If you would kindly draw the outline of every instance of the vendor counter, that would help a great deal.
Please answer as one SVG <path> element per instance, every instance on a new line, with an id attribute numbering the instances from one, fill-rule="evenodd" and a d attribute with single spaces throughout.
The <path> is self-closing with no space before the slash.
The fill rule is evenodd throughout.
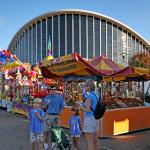
<path id="1" fill-rule="evenodd" d="M 134 131 L 150 128 L 150 115 L 149 117 L 150 111 L 150 106 L 144 106 L 140 107 L 125 108 L 119 109 L 108 109 L 102 119 L 100 119 L 99 128 L 99 136 L 102 137 L 109 137 L 115 135 L 117 135 Z M 62 111 L 61 117 L 60 115 L 61 122 L 61 126 L 67 128 L 69 127 L 69 120 L 72 113 L 71 111 L 72 107 L 68 106 Z M 13 110 L 14 113 L 19 113 L 24 115 L 26 110 L 26 107 L 28 107 L 21 104 L 18 105 L 16 104 Z M 80 115 L 83 122 L 83 112 L 80 113 Z"/>
<path id="2" fill-rule="evenodd" d="M 134 131 L 150 128 L 150 115 L 149 117 L 150 111 L 150 107 L 146 106 L 141 106 L 143 107 L 136 107 L 119 109 L 115 109 L 107 110 L 103 118 L 101 120 L 100 118 L 99 129 L 99 136 L 102 137 L 109 137 L 115 135 L 117 135 Z M 69 119 L 71 115 L 71 107 L 66 107 L 63 111 L 61 115 L 61 125 L 64 127 L 68 128 L 69 126 Z M 83 113 L 80 114 L 83 122 Z"/>

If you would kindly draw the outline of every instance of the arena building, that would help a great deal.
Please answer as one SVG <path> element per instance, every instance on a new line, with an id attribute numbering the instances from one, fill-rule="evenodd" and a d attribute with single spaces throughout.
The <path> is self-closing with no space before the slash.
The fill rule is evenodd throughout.
<path id="1" fill-rule="evenodd" d="M 64 10 L 52 12 L 47 13 L 37 17 L 26 23 L 15 35 L 11 41 L 9 45 L 8 50 L 17 56 L 21 61 L 25 62 L 29 62 L 33 64 L 37 63 L 44 59 L 47 55 L 47 50 L 48 40 L 50 36 L 51 41 L 51 45 L 52 53 L 55 58 L 61 56 L 72 53 L 77 52 L 83 57 L 89 59 L 98 56 L 103 55 L 119 63 L 124 63 L 127 65 L 129 58 L 133 55 L 138 52 L 145 51 L 149 51 L 149 42 L 147 41 L 141 36 L 132 29 L 126 25 L 110 17 L 103 15 L 99 13 L 89 11 L 81 10 L 67 9 L 69 10 Z"/>

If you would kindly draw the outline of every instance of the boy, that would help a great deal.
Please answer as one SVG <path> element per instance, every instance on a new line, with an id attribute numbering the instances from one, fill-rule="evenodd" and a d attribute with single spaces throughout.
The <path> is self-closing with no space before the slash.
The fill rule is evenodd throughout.
<path id="1" fill-rule="evenodd" d="M 35 100 L 34 98 L 34 108 L 30 110 L 29 114 L 27 114 L 27 115 L 30 120 L 30 135 L 31 149 L 34 150 L 35 150 L 35 142 L 39 143 L 38 144 L 38 150 L 42 150 L 43 144 L 43 134 L 44 122 L 44 118 L 45 114 L 43 110 L 39 107 L 41 107 L 42 100 L 40 98 L 36 98 Z"/>

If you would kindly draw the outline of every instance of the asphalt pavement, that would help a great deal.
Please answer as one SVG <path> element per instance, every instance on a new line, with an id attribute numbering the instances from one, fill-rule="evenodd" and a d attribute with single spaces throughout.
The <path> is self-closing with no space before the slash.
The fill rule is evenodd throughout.
<path id="1" fill-rule="evenodd" d="M 0 150 L 29 150 L 30 148 L 29 135 L 29 122 L 24 116 L 17 114 L 8 113 L 5 109 L 0 108 Z M 100 138 L 101 148 L 101 150 L 150 150 L 150 129 L 146 130 L 144 130 L 123 135 L 115 136 L 107 138 Z M 87 149 L 87 143 L 86 143 L 84 135 L 81 138 L 81 150 Z M 65 131 L 66 132 L 67 132 L 66 128 Z"/>

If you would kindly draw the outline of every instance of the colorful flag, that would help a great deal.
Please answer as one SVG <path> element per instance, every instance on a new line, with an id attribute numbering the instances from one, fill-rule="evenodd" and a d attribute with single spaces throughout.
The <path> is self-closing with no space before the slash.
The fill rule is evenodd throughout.
<path id="1" fill-rule="evenodd" d="M 52 55 L 51 46 L 51 42 L 50 37 L 49 35 L 48 44 L 48 55 Z"/>

